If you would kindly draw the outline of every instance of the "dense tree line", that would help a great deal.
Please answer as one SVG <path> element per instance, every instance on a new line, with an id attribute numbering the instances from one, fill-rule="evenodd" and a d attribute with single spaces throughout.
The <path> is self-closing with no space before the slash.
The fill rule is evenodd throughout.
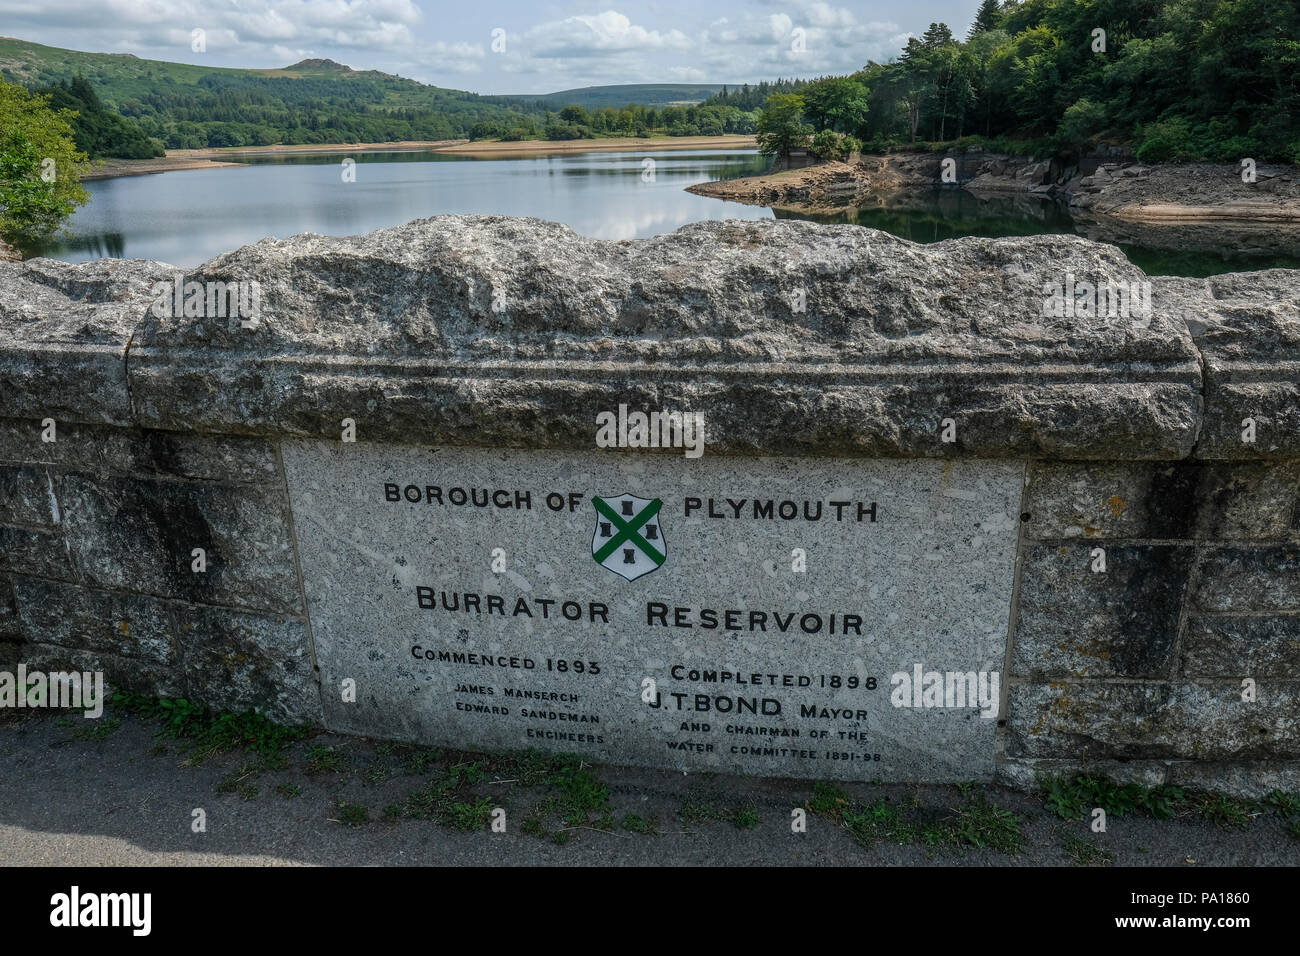
<path id="1" fill-rule="evenodd" d="M 135 123 L 104 107 L 91 86 L 83 77 L 60 83 L 35 91 L 45 98 L 52 109 L 75 112 L 75 116 L 68 114 L 76 149 L 90 157 L 150 158 L 164 155 L 162 143 L 148 135 Z"/>
<path id="2" fill-rule="evenodd" d="M 136 157 L 159 155 L 163 144 L 168 148 L 207 148 L 283 144 L 371 142 L 465 138 L 538 139 L 566 140 L 615 135 L 715 135 L 753 132 L 757 112 L 726 104 L 650 107 L 635 105 L 588 110 L 575 104 L 556 111 L 537 101 L 491 99 L 422 85 L 382 74 L 267 77 L 254 74 L 211 73 L 190 84 L 161 83 L 148 92 L 125 97 L 117 106 L 121 115 L 104 110 L 85 78 L 46 87 L 58 106 L 77 110 L 78 145 L 92 156 Z"/>
<path id="3" fill-rule="evenodd" d="M 484 96 L 427 86 L 388 74 L 310 67 L 289 76 L 213 70 L 187 82 L 153 69 L 101 78 L 115 85 L 100 92 L 121 114 L 102 108 L 89 83 L 79 79 L 46 86 L 56 108 L 74 109 L 77 147 L 92 155 L 148 156 L 162 144 L 170 148 L 471 138 L 574 139 L 611 135 L 711 135 L 759 132 L 767 146 L 810 145 L 818 155 L 839 155 L 858 147 L 878 151 L 898 145 L 969 140 L 1038 150 L 1073 149 L 1101 140 L 1133 144 L 1146 161 L 1262 159 L 1300 161 L 1300 4 L 1290 0 L 983 0 L 964 40 L 942 23 L 934 23 L 888 63 L 869 62 L 854 74 L 731 87 L 694 106 L 553 107 L 544 101 Z M 773 107 L 762 122 L 758 111 L 765 103 Z"/>
<path id="4" fill-rule="evenodd" d="M 870 63 L 851 76 L 823 78 L 794 90 L 803 115 L 791 115 L 789 100 L 776 100 L 775 131 L 779 142 L 822 140 L 877 150 L 924 141 L 949 142 L 967 137 L 1027 143 L 1042 149 L 1075 149 L 1100 140 L 1134 144 L 1143 161 L 1236 160 L 1244 157 L 1300 162 L 1300 4 L 1258 0 L 984 0 L 964 41 L 955 37 L 944 23 L 931 24 L 922 37 L 910 39 L 896 62 Z"/>
<path id="5" fill-rule="evenodd" d="M 794 93 L 809 84 L 810 80 L 791 80 L 779 79 L 774 82 L 761 82 L 753 86 L 744 83 L 739 89 L 730 89 L 726 86 L 718 93 L 701 104 L 705 106 L 729 106 L 738 108 L 744 111 L 751 112 L 764 106 L 771 95 L 778 93 Z"/>
<path id="6" fill-rule="evenodd" d="M 688 106 L 665 106 L 660 108 L 632 105 L 619 108 L 604 107 L 590 111 L 578 105 L 566 106 L 557 113 L 545 112 L 538 115 L 515 116 L 500 120 L 478 122 L 469 129 L 471 138 L 499 138 L 505 140 L 549 139 L 554 140 L 576 139 L 610 135 L 625 136 L 645 136 L 655 133 L 673 136 L 712 136 L 753 131 L 757 113 L 730 106 L 701 104 Z"/>

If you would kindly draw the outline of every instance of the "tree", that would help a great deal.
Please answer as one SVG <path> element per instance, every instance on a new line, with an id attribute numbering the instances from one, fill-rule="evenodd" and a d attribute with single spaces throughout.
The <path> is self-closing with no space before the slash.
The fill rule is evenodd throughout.
<path id="1" fill-rule="evenodd" d="M 856 135 L 865 123 L 869 110 L 869 90 L 859 79 L 851 77 L 830 77 L 816 81 L 804 87 L 799 93 L 804 105 L 804 113 L 817 130 L 832 130 L 840 133 Z"/>
<path id="2" fill-rule="evenodd" d="M 0 237 L 21 247 L 49 238 L 76 207 L 88 201 L 89 196 L 79 178 L 88 168 L 87 158 L 75 148 L 72 123 L 75 117 L 67 111 L 54 111 L 49 107 L 48 98 L 31 94 L 25 88 L 0 80 L 0 130 L 4 131 L 0 140 Z"/>
<path id="3" fill-rule="evenodd" d="M 79 75 L 70 81 L 38 90 L 38 94 L 47 95 L 52 109 L 70 111 L 75 118 L 72 122 L 76 147 L 93 159 L 104 156 L 124 158 L 152 158 L 164 155 L 162 144 L 147 137 L 137 123 L 105 108 L 89 82 Z"/>
<path id="4" fill-rule="evenodd" d="M 1088 143 L 1091 138 L 1103 130 L 1108 122 L 1109 116 L 1103 106 L 1086 98 L 1082 98 L 1065 111 L 1056 132 L 1056 142 L 1060 147 L 1080 147 Z"/>
<path id="5" fill-rule="evenodd" d="M 998 28 L 979 33 L 968 42 L 967 49 L 972 61 L 972 100 L 978 104 L 977 115 L 983 118 L 983 133 L 986 137 L 991 133 L 994 100 L 993 89 L 993 63 L 999 52 L 1007 46 L 1009 39 L 1006 33 Z"/>
<path id="6" fill-rule="evenodd" d="M 776 93 L 769 96 L 756 122 L 756 137 L 760 151 L 765 154 L 787 156 L 792 149 L 806 147 L 812 131 L 803 121 L 803 102 L 798 94 Z"/>
<path id="7" fill-rule="evenodd" d="M 930 86 L 931 60 L 932 51 L 927 48 L 922 40 L 913 37 L 908 40 L 900 61 L 898 70 L 890 79 L 895 86 L 899 101 L 906 110 L 908 129 L 911 143 L 915 143 L 920 120 L 921 108 L 927 97 Z"/>
<path id="8" fill-rule="evenodd" d="M 1000 5 L 999 0 L 982 0 L 973 22 L 968 33 L 967 40 L 972 40 L 976 35 L 998 28 L 998 17 Z"/>
<path id="9" fill-rule="evenodd" d="M 578 125 L 589 125 L 591 122 L 591 118 L 585 109 L 578 105 L 567 105 L 560 112 L 560 119 L 566 123 Z"/>
<path id="10" fill-rule="evenodd" d="M 929 50 L 936 50 L 954 43 L 954 38 L 949 27 L 941 22 L 932 22 L 922 36 L 921 41 L 924 47 Z"/>

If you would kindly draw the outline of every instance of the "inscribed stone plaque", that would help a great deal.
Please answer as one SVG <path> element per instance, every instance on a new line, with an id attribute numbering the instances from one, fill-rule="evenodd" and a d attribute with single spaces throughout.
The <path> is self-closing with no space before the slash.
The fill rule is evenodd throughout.
<path id="1" fill-rule="evenodd" d="M 818 778 L 947 781 L 990 777 L 1009 614 L 1023 465 L 986 461 L 699 458 L 620 452 L 572 453 L 288 442 L 282 447 L 328 726 L 341 731 L 471 749 L 544 748 L 612 762 L 680 769 Z M 355 703 L 343 699 L 348 678 L 356 682 Z"/>

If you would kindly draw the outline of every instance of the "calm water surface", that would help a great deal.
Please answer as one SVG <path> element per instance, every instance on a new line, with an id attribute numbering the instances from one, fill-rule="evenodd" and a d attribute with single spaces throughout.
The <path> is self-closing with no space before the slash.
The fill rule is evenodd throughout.
<path id="1" fill-rule="evenodd" d="M 684 187 L 701 182 L 763 173 L 770 164 L 753 151 L 702 150 L 690 151 L 549 154 L 493 159 L 424 152 L 401 152 L 250 157 L 247 166 L 192 170 L 87 182 L 92 199 L 68 221 L 73 237 L 30 252 L 76 262 L 108 256 L 155 259 L 187 267 L 268 236 L 283 238 L 302 232 L 350 236 L 436 214 L 467 213 L 530 216 L 565 223 L 583 235 L 603 239 L 632 239 L 658 235 L 699 220 L 773 218 L 773 210 L 689 194 Z M 1111 241 L 1072 219 L 1067 208 L 1053 201 L 1024 196 L 984 198 L 956 189 L 900 193 L 853 213 L 827 217 L 778 212 L 779 217 L 868 225 L 920 243 L 970 235 L 997 236 L 1076 232 Z M 1151 274 L 1201 275 L 1274 266 L 1300 268 L 1300 249 L 1252 256 L 1220 250 L 1211 235 L 1210 248 L 1167 250 L 1148 242 L 1115 240 L 1134 262 Z M 350 154 L 356 161 L 356 182 L 342 182 L 341 161 Z"/>
<path id="2" fill-rule="evenodd" d="M 356 182 L 342 182 L 340 161 L 348 154 L 258 158 L 244 166 L 180 171 L 87 182 L 92 198 L 68 223 L 74 238 L 44 250 L 44 254 L 75 262 L 107 256 L 155 259 L 187 267 L 268 236 L 282 238 L 306 231 L 338 236 L 359 234 L 433 215 L 454 213 L 529 216 L 565 223 L 583 235 L 603 239 L 634 239 L 670 232 L 684 224 L 700 220 L 773 218 L 769 209 L 719 201 L 684 192 L 686 186 L 707 180 L 757 174 L 768 164 L 756 153 L 715 150 L 643 153 L 602 152 L 488 160 L 445 154 L 410 152 L 354 154 Z M 651 181 L 642 164 L 647 157 L 655 162 Z"/>

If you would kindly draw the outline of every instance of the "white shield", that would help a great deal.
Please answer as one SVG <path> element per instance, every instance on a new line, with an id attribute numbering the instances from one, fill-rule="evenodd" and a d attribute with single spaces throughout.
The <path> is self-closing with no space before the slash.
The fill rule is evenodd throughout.
<path id="1" fill-rule="evenodd" d="M 596 513 L 596 522 L 592 542 L 592 553 L 597 562 L 607 569 L 631 581 L 655 570 L 666 560 L 667 550 L 662 527 L 660 510 L 662 503 L 660 499 L 646 499 L 628 494 L 605 498 L 595 496 L 592 503 Z"/>

